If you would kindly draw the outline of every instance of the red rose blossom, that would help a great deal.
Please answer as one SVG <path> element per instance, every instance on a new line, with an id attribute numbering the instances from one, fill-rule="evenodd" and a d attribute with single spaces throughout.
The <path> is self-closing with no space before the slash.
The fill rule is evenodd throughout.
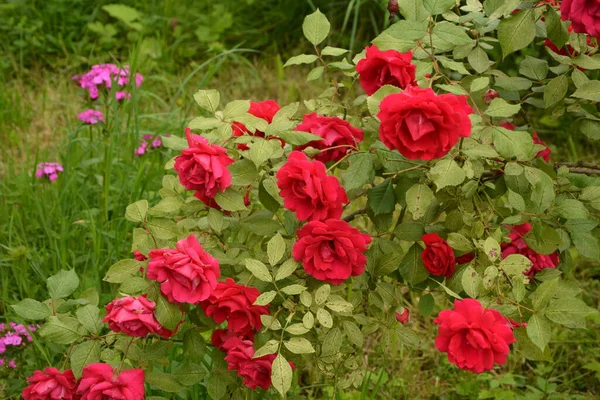
<path id="1" fill-rule="evenodd" d="M 454 274 L 456 261 L 454 254 L 452 249 L 445 240 L 435 233 L 422 235 L 422 240 L 426 246 L 421 255 L 425 267 L 432 275 L 439 276 L 444 276 L 449 279 Z"/>
<path id="2" fill-rule="evenodd" d="M 228 321 L 228 330 L 242 333 L 248 336 L 248 331 L 253 329 L 257 330 L 262 327 L 260 316 L 268 314 L 268 307 L 253 305 L 260 294 L 257 288 L 237 284 L 232 278 L 227 278 L 225 282 L 219 282 L 210 297 L 201 303 L 202 308 L 207 316 L 212 318 L 218 324 Z"/>
<path id="3" fill-rule="evenodd" d="M 253 341 L 255 332 L 252 328 L 244 330 L 246 332 L 237 332 L 226 329 L 218 329 L 214 330 L 211 336 L 211 344 L 222 351 L 227 352 L 223 344 L 233 337 L 238 338 L 242 340 L 248 340 Z"/>
<path id="4" fill-rule="evenodd" d="M 148 278 L 157 281 L 161 284 L 161 291 L 170 302 L 181 302 L 195 304 L 208 298 L 217 285 L 217 280 L 220 276 L 220 269 L 218 261 L 202 248 L 194 235 L 190 234 L 187 238 L 177 242 L 176 249 L 155 249 L 150 252 L 149 256 L 151 260 L 148 264 Z"/>
<path id="5" fill-rule="evenodd" d="M 133 337 L 144 337 L 151 333 L 157 334 L 163 337 L 168 338 L 172 336 L 174 332 L 166 329 L 156 320 L 155 311 L 156 304 L 146 298 L 146 294 L 138 297 L 129 296 L 116 299 L 106 305 L 107 313 L 103 319 L 103 323 L 108 323 L 110 329 L 115 332 L 122 332 Z"/>
<path id="6" fill-rule="evenodd" d="M 471 262 L 475 257 L 474 253 L 470 252 L 472 253 L 467 253 L 462 255 L 458 257 L 456 257 L 456 264 L 466 264 Z"/>
<path id="7" fill-rule="evenodd" d="M 539 137 L 536 131 L 533 134 L 533 140 L 534 144 L 539 144 L 545 146 L 545 149 L 540 151 L 535 156 L 543 159 L 547 162 L 551 161 L 550 160 L 551 151 L 547 146 Z M 500 124 L 500 126 L 506 129 L 514 131 L 515 127 L 514 125 L 508 122 L 503 122 L 505 123 Z"/>
<path id="8" fill-rule="evenodd" d="M 395 312 L 395 316 L 396 320 L 400 323 L 405 324 L 409 321 L 410 313 L 409 309 L 405 307 L 402 313 L 399 312 Z"/>
<path id="9" fill-rule="evenodd" d="M 596 0 L 563 0 L 560 7 L 561 16 L 562 20 L 570 20 L 572 29 L 578 33 L 585 33 L 595 37 L 600 38 L 600 3 Z"/>
<path id="10" fill-rule="evenodd" d="M 143 261 L 147 260 L 147 257 L 138 250 L 135 250 L 131 253 L 133 253 L 134 257 L 135 260 L 139 261 Z"/>
<path id="11" fill-rule="evenodd" d="M 468 137 L 471 133 L 471 122 L 468 115 L 474 111 L 467 103 L 466 97 L 449 94 L 436 95 L 432 88 L 422 89 L 415 86 L 411 86 L 401 93 L 390 94 L 382 100 L 378 116 L 381 121 L 379 132 L 380 138 L 389 149 L 397 150 L 404 156 L 410 159 L 430 160 L 440 158 L 449 152 L 461 137 Z"/>
<path id="12" fill-rule="evenodd" d="M 224 344 L 227 354 L 225 358 L 228 364 L 228 370 L 237 370 L 237 375 L 244 378 L 243 384 L 252 389 L 260 387 L 264 390 L 268 390 L 271 384 L 271 374 L 273 361 L 276 357 L 275 353 L 256 358 L 252 358 L 255 354 L 253 341 L 245 340 L 235 337 L 230 339 Z"/>
<path id="13" fill-rule="evenodd" d="M 369 235 L 362 233 L 343 220 L 329 219 L 325 221 L 311 221 L 297 231 L 298 240 L 294 245 L 292 253 L 296 261 L 302 261 L 305 271 L 316 279 L 336 285 L 340 284 L 351 276 L 359 276 L 364 272 L 366 257 L 364 253 L 372 239 Z"/>
<path id="14" fill-rule="evenodd" d="M 415 77 L 416 65 L 412 63 L 412 52 L 401 53 L 395 50 L 380 51 L 375 45 L 366 48 L 366 57 L 359 61 L 356 66 L 356 70 L 359 75 L 360 84 L 367 95 L 372 95 L 380 88 L 385 85 L 392 85 L 404 89 L 415 83 Z"/>
<path id="15" fill-rule="evenodd" d="M 231 175 L 226 167 L 235 161 L 227 155 L 227 150 L 217 145 L 209 144 L 208 140 L 199 135 L 192 134 L 188 127 L 185 131 L 189 146 L 180 153 L 182 154 L 176 157 L 174 168 L 178 174 L 180 182 L 187 190 L 195 190 L 200 192 L 200 196 L 207 198 L 214 198 L 219 190 L 222 192 L 231 185 Z"/>
<path id="16" fill-rule="evenodd" d="M 276 175 L 279 189 L 284 201 L 284 208 L 295 212 L 297 218 L 302 221 L 324 220 L 330 218 L 339 218 L 343 211 L 343 205 L 349 202 L 345 191 L 336 177 L 327 175 L 325 165 L 319 161 L 309 161 L 304 153 L 294 150 L 290 155 L 287 162 L 280 168 Z"/>
<path id="17" fill-rule="evenodd" d="M 70 400 L 74 398 L 76 383 L 75 376 L 71 370 L 65 370 L 62 374 L 58 369 L 50 367 L 46 367 L 44 371 L 36 370 L 33 375 L 27 378 L 28 385 L 23 391 L 22 395 L 24 400 Z"/>
<path id="18" fill-rule="evenodd" d="M 344 157 L 348 152 L 353 149 L 347 146 L 355 147 L 364 139 L 364 131 L 353 126 L 348 121 L 335 117 L 320 116 L 315 113 L 310 114 L 304 115 L 302 123 L 295 128 L 295 131 L 307 132 L 319 136 L 324 139 L 309 142 L 305 145 L 297 147 L 297 150 L 301 150 L 307 147 L 312 147 L 322 151 L 313 158 L 324 163 L 330 161 L 338 161 Z"/>
<path id="19" fill-rule="evenodd" d="M 76 392 L 79 400 L 143 400 L 145 391 L 144 386 L 144 371 L 140 369 L 123 370 L 119 375 L 115 376 L 113 368 L 109 364 L 99 363 L 95 364 L 90 364 L 83 368 L 82 376 L 78 384 Z"/>
<path id="20" fill-rule="evenodd" d="M 264 120 L 270 124 L 272 121 L 276 113 L 280 110 L 280 106 L 273 100 L 266 100 L 259 102 L 250 102 L 250 106 L 248 113 Z M 232 126 L 233 136 L 237 137 L 245 135 L 263 137 L 265 136 L 264 132 L 256 130 L 254 133 L 250 132 L 245 125 L 239 122 L 234 122 Z M 243 150 L 247 150 L 250 148 L 245 144 L 241 143 L 237 145 L 238 149 Z M 280 141 L 282 148 L 286 143 L 280 138 L 270 137 L 269 139 L 275 139 Z"/>
<path id="21" fill-rule="evenodd" d="M 435 345 L 439 351 L 446 352 L 449 362 L 456 364 L 459 368 L 477 373 L 493 369 L 495 363 L 502 365 L 506 362 L 509 351 L 509 344 L 516 342 L 511 327 L 507 319 L 496 310 L 483 308 L 480 302 L 474 299 L 454 300 L 454 310 L 442 310 L 434 322 L 440 325 Z"/>
<path id="22" fill-rule="evenodd" d="M 539 254 L 529 248 L 524 238 L 524 236 L 533 228 L 528 222 L 520 225 L 512 227 L 509 237 L 512 241 L 509 243 L 504 243 L 501 245 L 502 253 L 502 258 L 505 258 L 512 254 L 520 254 L 528 258 L 532 263 L 532 267 L 523 273 L 531 278 L 538 272 L 544 269 L 551 268 L 551 269 L 556 268 L 560 261 L 558 251 L 548 255 Z"/>

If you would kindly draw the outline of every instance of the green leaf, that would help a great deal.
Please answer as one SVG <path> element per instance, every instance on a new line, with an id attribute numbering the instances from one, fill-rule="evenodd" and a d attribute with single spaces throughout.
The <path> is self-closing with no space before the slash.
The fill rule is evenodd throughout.
<path id="1" fill-rule="evenodd" d="M 99 308 L 96 306 L 89 304 L 77 309 L 76 314 L 77 319 L 86 330 L 91 333 L 95 334 L 99 333 L 103 326 Z"/>
<path id="2" fill-rule="evenodd" d="M 454 249 L 461 251 L 470 251 L 474 249 L 472 241 L 468 239 L 463 235 L 455 232 L 451 232 L 448 236 L 448 244 Z"/>
<path id="3" fill-rule="evenodd" d="M 584 233 L 580 233 L 572 232 L 571 237 L 573 243 L 580 254 L 585 257 L 595 260 L 600 260 L 600 250 L 597 239 L 590 232 Z"/>
<path id="4" fill-rule="evenodd" d="M 468 95 L 468 92 L 460 86 L 456 85 L 436 84 L 435 86 L 440 88 L 450 93 L 458 95 Z"/>
<path id="5" fill-rule="evenodd" d="M 218 192 L 214 199 L 219 206 L 224 210 L 231 211 L 242 211 L 247 209 L 244 203 L 244 196 L 240 193 L 232 188 L 228 188 L 225 192 Z"/>
<path id="6" fill-rule="evenodd" d="M 596 80 L 591 80 L 584 84 L 577 89 L 570 97 L 574 97 L 592 101 L 596 102 L 600 102 L 600 81 Z"/>
<path id="7" fill-rule="evenodd" d="M 540 310 L 547 306 L 554 295 L 558 286 L 558 279 L 553 279 L 541 283 L 535 291 L 532 296 L 532 304 L 534 310 Z"/>
<path id="8" fill-rule="evenodd" d="M 157 371 L 153 371 L 145 374 L 145 381 L 151 386 L 165 392 L 172 393 L 176 393 L 183 390 L 185 387 L 181 384 L 177 380 L 174 375 L 167 373 Z"/>
<path id="9" fill-rule="evenodd" d="M 422 343 L 422 338 L 416 334 L 413 330 L 407 327 L 400 324 L 395 324 L 393 329 L 399 342 L 410 347 L 419 347 L 420 343 Z"/>
<path id="10" fill-rule="evenodd" d="M 269 140 L 257 137 L 254 137 L 254 142 L 248 144 L 249 150 L 245 153 L 245 157 L 253 161 L 257 168 L 261 166 L 265 162 L 272 157 L 276 156 L 282 152 L 281 147 L 279 141 L 273 140 Z"/>
<path id="11" fill-rule="evenodd" d="M 340 313 L 347 313 L 351 312 L 354 308 L 352 304 L 346 301 L 341 298 L 335 298 L 334 296 L 330 296 L 333 297 L 329 299 L 326 304 L 326 307 L 335 312 Z"/>
<path id="12" fill-rule="evenodd" d="M 587 219 L 589 216 L 589 212 L 586 207 L 583 203 L 577 200 L 573 199 L 564 199 L 552 210 L 554 215 L 568 219 Z"/>
<path id="13" fill-rule="evenodd" d="M 529 259 L 522 255 L 518 254 L 512 254 L 504 258 L 500 263 L 500 269 L 504 271 L 508 275 L 512 277 L 522 277 L 524 272 L 532 267 L 532 263 Z"/>
<path id="14" fill-rule="evenodd" d="M 60 299 L 65 298 L 69 296 L 76 290 L 79 285 L 79 279 L 77 275 L 74 270 L 61 270 L 61 271 L 47 279 L 47 287 L 49 292 L 50 298 L 55 299 Z"/>
<path id="15" fill-rule="evenodd" d="M 188 127 L 193 130 L 211 130 L 216 128 L 222 125 L 224 123 L 220 119 L 214 118 L 201 117 L 197 117 L 192 120 L 188 123 Z"/>
<path id="16" fill-rule="evenodd" d="M 192 386 L 201 383 L 205 377 L 207 371 L 202 367 L 200 365 L 187 362 L 184 362 L 172 373 L 178 382 L 183 384 L 186 386 Z M 187 353 L 186 356 L 187 359 Z"/>
<path id="17" fill-rule="evenodd" d="M 528 321 L 527 330 L 527 334 L 531 341 L 543 351 L 546 347 L 550 339 L 551 335 L 551 323 L 545 316 L 538 314 L 533 314 Z"/>
<path id="18" fill-rule="evenodd" d="M 204 355 L 206 351 L 206 344 L 199 329 L 192 328 L 187 330 L 184 334 L 183 341 L 183 349 L 187 359 L 189 359 L 194 362 L 200 362 L 204 359 Z"/>
<path id="19" fill-rule="evenodd" d="M 322 326 L 326 328 L 332 328 L 333 326 L 333 319 L 331 315 L 328 311 L 323 308 L 319 308 L 317 311 L 316 315 L 317 319 Z"/>
<path id="20" fill-rule="evenodd" d="M 420 298 L 418 306 L 419 312 L 422 316 L 427 317 L 432 314 L 435 304 L 435 300 L 433 296 L 429 293 L 427 293 Z"/>
<path id="21" fill-rule="evenodd" d="M 482 77 L 474 79 L 471 83 L 470 88 L 471 92 L 476 92 L 484 89 L 488 87 L 489 85 L 490 79 L 487 77 Z"/>
<path id="22" fill-rule="evenodd" d="M 253 358 L 258 358 L 266 355 L 273 354 L 277 352 L 279 348 L 279 341 L 277 340 L 268 340 L 263 346 L 256 350 L 255 354 L 254 354 Z"/>
<path id="23" fill-rule="evenodd" d="M 259 199 L 262 205 L 268 210 L 274 213 L 279 209 L 282 204 L 281 196 L 280 198 L 279 194 L 279 190 L 277 186 L 273 180 L 269 178 L 264 178 L 261 182 L 259 186 Z"/>
<path id="24" fill-rule="evenodd" d="M 285 253 L 286 249 L 286 245 L 285 241 L 281 235 L 278 232 L 267 244 L 267 252 L 270 265 L 274 266 L 280 261 Z"/>
<path id="25" fill-rule="evenodd" d="M 289 363 L 282 354 L 278 354 L 274 360 L 272 366 L 271 379 L 273 386 L 279 393 L 282 397 L 286 397 L 286 394 L 290 388 L 292 383 L 292 378 L 293 374 L 292 369 Z"/>
<path id="26" fill-rule="evenodd" d="M 173 220 L 167 219 L 152 219 L 147 222 L 147 226 L 151 234 L 157 239 L 164 239 L 166 240 L 175 238 L 179 234 L 179 230 Z"/>
<path id="27" fill-rule="evenodd" d="M 302 27 L 304 35 L 307 39 L 311 43 L 316 46 L 325 40 L 330 30 L 330 24 L 325 15 L 318 9 L 315 12 L 307 16 L 304 20 Z"/>
<path id="28" fill-rule="evenodd" d="M 510 117 L 519 112 L 521 108 L 520 104 L 511 104 L 507 103 L 504 99 L 500 98 L 496 98 L 491 101 L 489 107 L 485 110 L 484 114 L 494 117 L 505 118 Z"/>
<path id="29" fill-rule="evenodd" d="M 562 100 L 565 96 L 567 92 L 568 88 L 568 79 L 566 75 L 560 75 L 551 80 L 547 85 L 544 91 L 543 97 L 546 107 L 549 107 L 557 103 Z"/>
<path id="30" fill-rule="evenodd" d="M 458 165 L 453 159 L 442 159 L 436 163 L 434 167 L 430 169 L 429 173 L 437 188 L 437 191 L 447 186 L 456 186 L 461 184 L 466 177 L 464 170 L 458 166 Z"/>
<path id="31" fill-rule="evenodd" d="M 288 60 L 284 65 L 283 67 L 287 67 L 292 65 L 309 64 L 319 59 L 316 55 L 302 54 L 303 55 L 294 56 L 289 59 Z"/>
<path id="32" fill-rule="evenodd" d="M 40 328 L 39 333 L 42 337 L 51 342 L 59 344 L 69 344 L 81 338 L 82 334 L 80 331 L 81 326 L 75 318 L 67 317 L 60 319 L 55 316 L 50 316 L 45 324 Z"/>
<path id="33" fill-rule="evenodd" d="M 341 48 L 326 46 L 321 52 L 322 57 L 323 56 L 340 56 L 344 54 L 348 53 L 349 50 Z"/>
<path id="34" fill-rule="evenodd" d="M 122 283 L 139 272 L 142 263 L 136 260 L 132 259 L 124 259 L 126 260 L 121 260 L 111 266 L 103 279 L 104 281 L 112 283 Z"/>
<path id="35" fill-rule="evenodd" d="M 279 268 L 275 276 L 275 280 L 278 281 L 284 279 L 292 274 L 297 269 L 298 265 L 298 264 L 293 258 L 289 258 L 291 259 L 286 260 Z"/>
<path id="36" fill-rule="evenodd" d="M 489 66 L 489 58 L 487 54 L 480 46 L 476 46 L 470 53 L 468 56 L 469 65 L 470 64 L 476 72 L 480 74 L 488 70 Z M 471 88 L 473 90 L 473 82 Z M 488 80 L 489 83 L 489 77 Z"/>
<path id="37" fill-rule="evenodd" d="M 51 315 L 51 311 L 49 307 L 45 304 L 33 299 L 27 298 L 18 303 L 11 306 L 11 307 L 16 314 L 22 318 L 29 320 L 40 320 L 45 318 Z"/>
<path id="38" fill-rule="evenodd" d="M 525 202 L 522 196 L 517 193 L 512 191 L 513 190 L 509 190 L 508 193 L 508 200 L 511 206 L 515 208 L 516 210 L 520 211 L 524 211 L 526 207 Z"/>
<path id="39" fill-rule="evenodd" d="M 492 262 L 496 260 L 500 257 L 501 254 L 500 245 L 494 238 L 490 236 L 485 240 L 484 245 L 484 251 L 486 255 Z"/>
<path id="40" fill-rule="evenodd" d="M 422 249 L 419 244 L 415 243 L 410 248 L 401 260 L 399 267 L 399 272 L 406 281 L 412 285 L 415 285 L 423 281 L 428 278 L 429 274 L 425 268 L 421 256 Z"/>
<path id="41" fill-rule="evenodd" d="M 442 14 L 451 9 L 455 4 L 455 0 L 424 0 L 423 5 L 429 14 L 434 15 Z"/>
<path id="42" fill-rule="evenodd" d="M 338 354 L 340 348 L 342 344 L 342 334 L 341 330 L 337 328 L 332 329 L 326 334 L 321 347 L 321 356 L 329 356 Z"/>
<path id="43" fill-rule="evenodd" d="M 387 29 L 384 32 L 393 37 L 398 39 L 411 40 L 418 40 L 422 38 L 427 34 L 427 25 L 422 22 L 409 20 L 400 20 L 392 25 Z"/>
<path id="44" fill-rule="evenodd" d="M 428 186 L 421 184 L 414 184 L 406 193 L 406 200 L 408 211 L 411 212 L 413 219 L 415 220 L 419 219 L 425 215 L 434 197 L 434 194 Z"/>
<path id="45" fill-rule="evenodd" d="M 385 214 L 393 212 L 395 207 L 396 201 L 395 192 L 391 180 L 389 178 L 374 188 L 369 190 L 367 193 L 368 197 L 368 204 L 374 214 L 374 215 Z"/>
<path id="46" fill-rule="evenodd" d="M 282 292 L 286 294 L 293 295 L 297 295 L 303 292 L 307 289 L 305 286 L 297 284 L 292 284 L 281 289 Z"/>
<path id="47" fill-rule="evenodd" d="M 480 291 L 480 287 L 482 283 L 481 277 L 470 264 L 465 269 L 461 277 L 461 283 L 466 294 L 473 298 L 477 298 Z"/>
<path id="48" fill-rule="evenodd" d="M 223 228 L 224 221 L 223 216 L 223 215 L 219 210 L 212 208 L 208 209 L 207 220 L 210 228 L 218 234 L 220 234 Z"/>
<path id="49" fill-rule="evenodd" d="M 575 298 L 565 297 L 553 300 L 552 300 L 546 309 L 545 316 L 553 322 L 572 328 L 581 328 L 585 327 L 585 318 L 590 315 L 598 312 L 599 311 L 587 306 L 582 300 Z"/>
<path id="50" fill-rule="evenodd" d="M 291 352 L 295 354 L 307 354 L 314 353 L 315 351 L 311 343 L 307 339 L 299 337 L 294 337 L 284 342 L 284 346 Z"/>
<path id="51" fill-rule="evenodd" d="M 251 259 L 247 259 L 245 262 L 245 266 L 252 274 L 254 276 L 260 280 L 266 282 L 272 282 L 273 280 L 269 271 L 265 264 L 257 260 Z"/>
<path id="52" fill-rule="evenodd" d="M 525 161 L 530 159 L 533 151 L 533 140 L 531 136 L 528 132 L 520 131 L 511 131 L 501 127 L 494 127 L 490 128 L 493 138 L 494 146 L 500 155 L 509 159 L 513 157 L 521 161 Z"/>
<path id="53" fill-rule="evenodd" d="M 565 222 L 564 227 L 568 230 L 572 232 L 579 232 L 583 233 L 592 231 L 594 229 L 598 226 L 598 222 L 587 219 L 570 219 Z"/>
<path id="54" fill-rule="evenodd" d="M 497 30 L 499 40 L 504 58 L 510 54 L 527 46 L 535 39 L 535 16 L 534 9 L 528 8 L 520 11 L 512 17 L 503 19 L 500 23 Z"/>
<path id="55" fill-rule="evenodd" d="M 495 86 L 508 91 L 520 91 L 527 90 L 531 88 L 532 84 L 531 80 L 525 78 L 517 77 L 498 77 L 495 81 Z"/>
<path id="56" fill-rule="evenodd" d="M 519 73 L 531 79 L 540 81 L 546 78 L 549 69 L 548 67 L 548 63 L 546 60 L 535 58 L 530 56 L 526 56 L 524 60 L 519 64 Z"/>
<path id="57" fill-rule="evenodd" d="M 277 133 L 277 136 L 284 140 L 287 143 L 293 145 L 299 145 L 299 146 L 307 144 L 310 142 L 324 140 L 321 137 L 307 132 L 295 131 L 281 131 Z"/>
<path id="58" fill-rule="evenodd" d="M 579 197 L 580 200 L 585 201 L 593 201 L 599 199 L 600 199 L 600 186 L 589 186 L 583 188 Z"/>
<path id="59" fill-rule="evenodd" d="M 324 66 L 317 66 L 310 71 L 307 76 L 307 81 L 310 81 L 318 79 L 321 77 L 324 71 Z"/>
<path id="60" fill-rule="evenodd" d="M 364 338 L 362 333 L 359 327 L 354 323 L 350 321 L 346 320 L 343 323 L 343 328 L 349 341 L 356 346 L 360 348 L 362 347 L 364 342 Z"/>
<path id="61" fill-rule="evenodd" d="M 600 122 L 594 120 L 588 119 L 583 119 L 580 124 L 579 128 L 581 132 L 585 134 L 589 139 L 594 140 L 600 140 Z"/>
<path id="62" fill-rule="evenodd" d="M 270 304 L 277 294 L 277 291 L 270 291 L 260 294 L 253 304 L 258 306 L 262 306 Z"/>
<path id="63" fill-rule="evenodd" d="M 145 218 L 149 207 L 147 200 L 141 200 L 127 206 L 125 216 L 126 219 L 133 222 L 142 222 Z"/>
<path id="64" fill-rule="evenodd" d="M 557 48 L 561 48 L 568 42 L 569 36 L 567 29 L 565 25 L 561 20 L 560 16 L 553 7 L 549 4 L 547 4 L 546 11 L 546 25 L 547 35 L 551 42 L 555 44 Z"/>
<path id="65" fill-rule="evenodd" d="M 472 43 L 473 41 L 461 27 L 449 22 L 443 21 L 437 23 L 433 25 L 432 35 L 434 35 L 443 40 L 456 45 L 463 45 Z M 449 0 L 453 3 L 454 3 L 454 0 Z"/>
<path id="66" fill-rule="evenodd" d="M 204 109 L 212 113 L 216 112 L 220 102 L 220 95 L 218 91 L 213 89 L 208 90 L 200 90 L 194 94 L 194 99 L 199 106 Z"/>
<path id="67" fill-rule="evenodd" d="M 70 358 L 70 363 L 71 369 L 76 378 L 81 377 L 82 369 L 87 365 L 99 362 L 101 353 L 101 343 L 97 340 L 87 340 L 76 345 L 71 349 Z"/>
<path id="68" fill-rule="evenodd" d="M 423 0 L 402 0 L 399 4 L 400 13 L 408 20 L 423 21 L 428 17 L 428 13 L 423 4 Z"/>
<path id="69" fill-rule="evenodd" d="M 227 384 L 224 378 L 224 374 L 219 372 L 213 372 L 206 377 L 205 384 L 208 394 L 213 400 L 217 400 L 222 398 L 226 394 L 227 390 Z"/>
<path id="70" fill-rule="evenodd" d="M 600 60 L 597 56 L 591 57 L 584 54 L 580 54 L 576 57 L 572 59 L 573 63 L 579 67 L 583 68 L 587 70 L 591 70 L 600 69 Z"/>
<path id="71" fill-rule="evenodd" d="M 325 285 L 320 286 L 315 293 L 315 300 L 316 304 L 320 305 L 324 303 L 328 298 L 330 294 L 331 290 L 331 286 L 327 284 L 323 284 Z"/>
<path id="72" fill-rule="evenodd" d="M 525 328 L 518 328 L 513 330 L 516 341 L 514 345 L 516 348 L 526 359 L 538 361 L 551 361 L 549 350 L 547 349 L 544 351 L 540 350 L 540 348 L 535 345 L 528 336 Z"/>
<path id="73" fill-rule="evenodd" d="M 169 330 L 174 330 L 178 326 L 182 319 L 182 313 L 178 305 L 171 303 L 163 296 L 159 295 L 156 301 L 156 305 L 155 314 L 158 321 L 163 327 Z"/>
<path id="74" fill-rule="evenodd" d="M 389 85 L 384 85 L 377 90 L 377 91 L 367 98 L 367 104 L 369 111 L 375 118 L 380 111 L 380 104 L 382 100 L 386 97 L 391 94 L 399 93 L 403 90 L 395 86 Z"/>
<path id="75" fill-rule="evenodd" d="M 369 183 L 373 180 L 375 173 L 373 166 L 373 159 L 371 154 L 367 153 L 354 153 L 348 157 L 349 166 L 347 170 L 341 172 L 344 186 L 347 191 L 362 188 L 363 185 Z"/>

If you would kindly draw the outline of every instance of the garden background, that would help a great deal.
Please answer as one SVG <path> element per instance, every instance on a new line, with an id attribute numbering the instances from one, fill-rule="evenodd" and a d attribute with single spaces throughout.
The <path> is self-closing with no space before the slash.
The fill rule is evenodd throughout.
<path id="1" fill-rule="evenodd" d="M 307 82 L 308 66 L 283 67 L 289 57 L 313 50 L 302 34 L 303 17 L 319 8 L 331 22 L 331 33 L 326 44 L 349 49 L 349 60 L 389 25 L 388 2 L 372 0 L 328 1 L 321 0 L 123 1 L 116 7 L 112 1 L 51 0 L 43 1 L 10 1 L 0 4 L 0 224 L 0 323 L 21 322 L 9 306 L 24 298 L 47 299 L 46 279 L 64 269 L 75 269 L 84 288 L 95 288 L 101 295 L 99 304 L 107 304 L 116 294 L 115 286 L 101 280 L 109 267 L 117 261 L 131 256 L 132 224 L 124 218 L 126 206 L 142 198 L 155 205 L 159 198 L 165 164 L 176 152 L 149 144 L 140 152 L 141 142 L 167 134 L 182 136 L 185 125 L 200 112 L 192 96 L 198 89 L 218 88 L 222 104 L 236 99 L 273 100 L 283 104 L 315 97 L 328 85 L 324 77 Z M 360 390 L 348 394 L 336 393 L 339 399 L 411 398 L 530 399 L 595 398 L 600 392 L 598 351 L 600 319 L 596 316 L 590 323 L 592 329 L 570 329 L 554 326 L 549 361 L 527 361 L 513 356 L 504 367 L 479 375 L 449 367 L 429 340 L 416 350 L 401 346 L 392 355 L 374 343 L 365 342 L 370 361 Z M 112 110 L 115 122 L 100 131 L 82 123 L 76 116 L 92 104 L 72 78 L 103 62 L 128 66 L 145 78 L 130 101 Z M 568 118 L 557 119 L 550 113 L 536 117 L 540 125 L 533 127 L 552 150 L 553 161 L 595 163 L 600 146 L 573 127 Z M 17 398 L 27 376 L 53 362 L 61 347 L 40 342 L 33 336 L 33 342 L 14 355 L 18 368 L 0 367 L 0 398 Z M 584 302 L 596 308 L 600 294 L 598 263 L 578 260 L 569 273 L 580 285 Z M 420 310 L 418 300 L 412 306 L 411 328 L 423 337 L 433 337 L 436 328 L 432 321 L 439 308 Z M 58 161 L 65 169 L 54 182 L 36 178 L 36 164 Z M 525 48 L 519 57 L 496 67 L 513 76 L 526 55 L 535 51 Z M 177 398 L 205 398 L 206 390 L 194 387 Z M 303 388 L 318 396 L 332 396 L 328 388 Z"/>

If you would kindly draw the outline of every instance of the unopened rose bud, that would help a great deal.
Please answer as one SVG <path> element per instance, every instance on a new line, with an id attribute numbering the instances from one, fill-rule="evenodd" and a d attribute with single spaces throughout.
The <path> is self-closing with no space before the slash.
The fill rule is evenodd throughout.
<path id="1" fill-rule="evenodd" d="M 490 89 L 485 93 L 484 98 L 485 103 L 488 104 L 494 99 L 500 97 L 498 92 L 492 89 Z"/>
<path id="2" fill-rule="evenodd" d="M 408 322 L 410 314 L 408 308 L 404 308 L 403 312 L 402 313 L 398 312 L 395 313 L 395 317 L 397 321 L 403 324 L 405 324 Z"/>
<path id="3" fill-rule="evenodd" d="M 399 7 L 398 0 L 389 0 L 388 3 L 388 10 L 391 15 L 395 15 L 399 10 Z"/>

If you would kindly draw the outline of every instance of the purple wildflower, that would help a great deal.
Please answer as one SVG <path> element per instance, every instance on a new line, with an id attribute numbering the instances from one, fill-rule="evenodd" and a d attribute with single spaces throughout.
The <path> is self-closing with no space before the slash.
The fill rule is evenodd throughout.
<path id="1" fill-rule="evenodd" d="M 82 112 L 77 115 L 78 119 L 87 124 L 94 125 L 98 123 L 100 121 L 105 122 L 105 119 L 101 111 L 90 109 L 87 110 Z"/>
<path id="2" fill-rule="evenodd" d="M 113 64 L 100 64 L 92 66 L 91 70 L 84 74 L 74 76 L 72 79 L 78 82 L 80 86 L 88 91 L 91 99 L 97 99 L 99 94 L 99 88 L 103 85 L 108 89 L 112 89 L 112 83 L 115 82 L 119 86 L 125 86 L 129 83 L 130 77 L 129 67 L 125 65 L 122 69 Z M 143 81 L 144 77 L 140 74 L 135 74 L 135 83 L 138 88 Z M 116 94 L 117 101 L 127 98 L 126 92 L 121 91 Z"/>
<path id="3" fill-rule="evenodd" d="M 36 166 L 37 170 L 35 176 L 37 178 L 41 178 L 45 175 L 51 181 L 55 181 L 58 177 L 58 173 L 64 171 L 63 167 L 60 163 L 50 162 L 41 163 Z"/>

